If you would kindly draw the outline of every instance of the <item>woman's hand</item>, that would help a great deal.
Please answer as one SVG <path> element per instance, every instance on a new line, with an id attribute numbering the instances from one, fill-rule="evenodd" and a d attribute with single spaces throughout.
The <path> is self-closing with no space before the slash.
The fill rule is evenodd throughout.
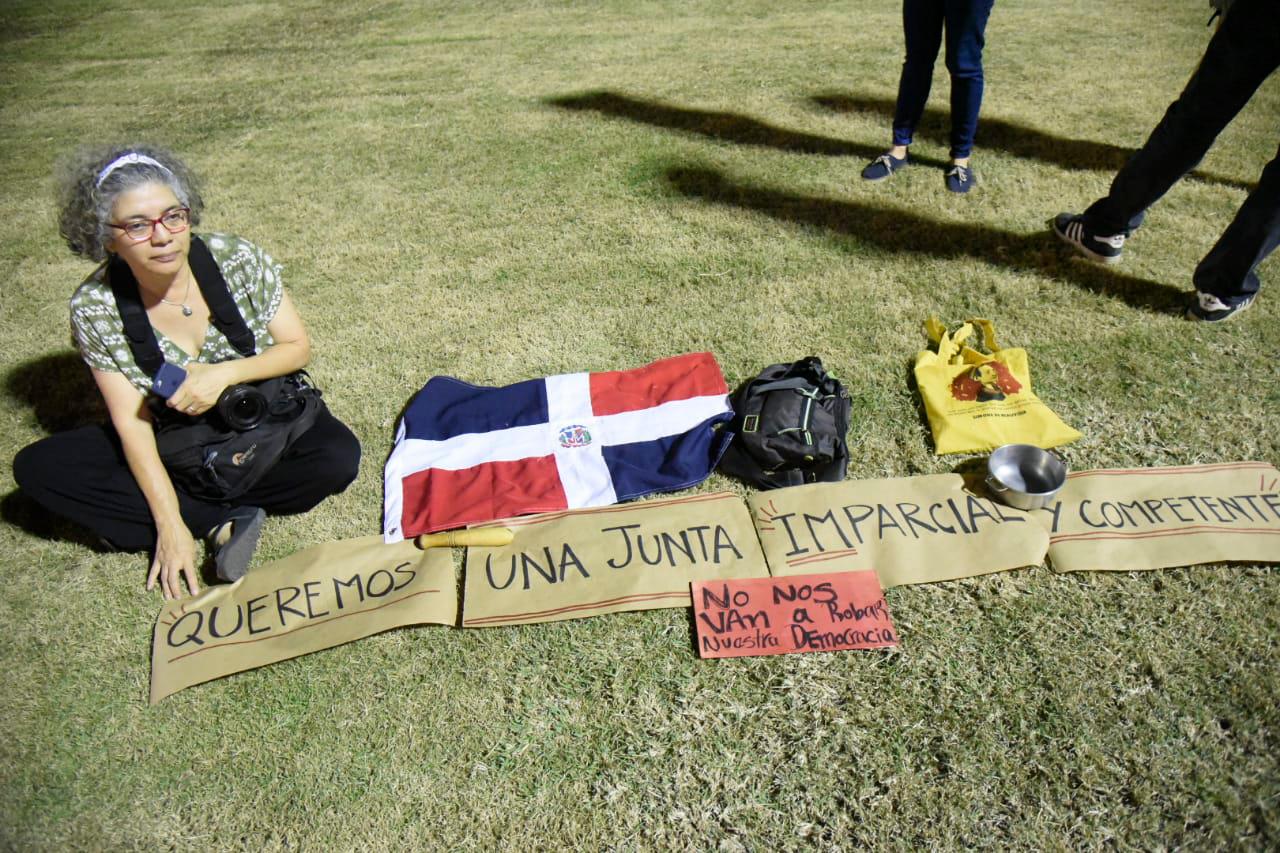
<path id="1" fill-rule="evenodd" d="M 151 566 L 146 587 L 149 592 L 159 580 L 164 599 L 176 599 L 182 597 L 181 578 L 185 576 L 187 586 L 192 596 L 200 591 L 197 577 L 195 540 L 185 526 L 180 524 L 162 529 L 158 534 L 154 559 Z"/>
<path id="2" fill-rule="evenodd" d="M 157 530 L 156 548 L 146 587 L 150 591 L 159 580 L 165 599 L 181 598 L 183 574 L 192 595 L 199 590 L 196 571 L 196 544 L 183 519 L 177 495 L 157 452 L 150 412 L 143 398 L 122 373 L 108 373 L 94 369 L 92 373 L 106 403 L 112 422 L 121 441 L 126 462 L 147 503 Z"/>
<path id="3" fill-rule="evenodd" d="M 207 364 L 191 361 L 186 366 L 187 378 L 166 402 L 169 407 L 193 416 L 202 414 L 214 406 L 222 392 L 235 381 L 234 362 Z"/>

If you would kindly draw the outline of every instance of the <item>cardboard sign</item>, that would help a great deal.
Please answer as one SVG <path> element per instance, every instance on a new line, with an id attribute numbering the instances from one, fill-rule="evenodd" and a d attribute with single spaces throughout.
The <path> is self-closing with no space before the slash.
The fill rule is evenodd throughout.
<path id="1" fill-rule="evenodd" d="M 514 531 L 514 541 L 500 548 L 469 548 L 467 554 L 463 627 L 481 627 L 575 619 L 611 612 L 690 606 L 689 583 L 694 580 L 768 576 L 768 569 L 742 499 L 731 493 L 715 493 L 507 520 L 497 523 Z"/>
<path id="2" fill-rule="evenodd" d="M 1032 515 L 965 491 L 961 475 L 944 474 L 904 478 L 860 480 L 799 486 L 757 493 L 749 501 L 770 568 L 775 577 L 816 571 L 876 571 L 884 587 L 956 579 L 1040 564 L 1048 548 L 1048 537 L 1043 527 L 1030 520 Z"/>
<path id="3" fill-rule="evenodd" d="M 1233 463 L 1139 469 L 1106 469 L 1071 473 L 1057 503 L 1037 515 L 1050 534 L 1049 557 L 1053 568 L 1060 572 L 1088 570 L 1143 570 L 1217 562 L 1280 563 L 1280 470 L 1262 461 Z"/>
<path id="4" fill-rule="evenodd" d="M 167 602 L 158 616 L 153 635 L 151 698 L 153 703 L 191 685 L 331 647 L 397 627 L 422 623 L 455 624 L 457 599 L 452 557 L 448 549 L 421 550 L 411 541 L 386 546 L 379 535 L 319 545 L 255 569 L 234 584 L 209 587 L 194 598 Z"/>
<path id="5" fill-rule="evenodd" d="M 734 657 L 806 652 L 880 648 L 897 646 L 896 632 L 875 571 L 859 571 L 726 581 L 697 581 L 692 586 L 699 655 L 705 658 Z"/>

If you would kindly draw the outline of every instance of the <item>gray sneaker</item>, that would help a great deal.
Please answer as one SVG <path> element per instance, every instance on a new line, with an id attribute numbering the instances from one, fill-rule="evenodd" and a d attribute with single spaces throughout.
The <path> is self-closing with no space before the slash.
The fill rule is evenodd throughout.
<path id="1" fill-rule="evenodd" d="M 211 537 L 216 577 L 225 582 L 238 581 L 247 571 L 257 544 L 266 515 L 264 510 L 254 507 L 240 507 L 233 510 L 224 522 L 215 529 Z M 228 535 L 219 543 L 225 530 Z"/>

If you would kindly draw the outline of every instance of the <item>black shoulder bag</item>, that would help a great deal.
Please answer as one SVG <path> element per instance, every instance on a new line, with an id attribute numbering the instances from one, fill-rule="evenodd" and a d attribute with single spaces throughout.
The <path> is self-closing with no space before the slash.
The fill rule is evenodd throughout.
<path id="1" fill-rule="evenodd" d="M 215 502 L 232 502 L 258 482 L 293 442 L 314 424 L 324 407 L 320 390 L 312 386 L 304 370 L 290 374 L 226 389 L 216 406 L 196 418 L 166 407 L 153 395 L 149 402 L 154 416 L 158 454 L 176 486 L 194 497 Z M 204 243 L 193 234 L 188 259 L 202 295 L 210 310 L 212 323 L 244 358 L 257 352 L 253 335 L 236 305 L 219 267 Z M 149 376 L 154 378 L 165 361 L 143 306 L 135 277 L 126 263 L 113 256 L 107 274 L 135 363 Z"/>
<path id="2" fill-rule="evenodd" d="M 809 357 L 793 363 L 771 365 L 739 388 L 731 401 L 735 416 L 730 428 L 736 434 L 718 465 L 720 470 L 763 490 L 815 482 L 844 480 L 849 459 L 847 439 L 851 409 L 849 393 L 840 382 L 827 373 L 818 357 Z"/>

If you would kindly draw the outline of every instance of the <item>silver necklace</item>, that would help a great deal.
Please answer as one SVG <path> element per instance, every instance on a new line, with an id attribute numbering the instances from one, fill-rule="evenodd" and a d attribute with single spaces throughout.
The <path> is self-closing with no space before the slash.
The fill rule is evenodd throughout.
<path id="1" fill-rule="evenodd" d="M 180 301 L 172 301 L 160 296 L 160 302 L 170 305 L 180 307 L 184 317 L 192 317 L 193 311 L 186 303 L 189 296 L 191 284 L 191 276 L 188 274 L 184 295 Z"/>

